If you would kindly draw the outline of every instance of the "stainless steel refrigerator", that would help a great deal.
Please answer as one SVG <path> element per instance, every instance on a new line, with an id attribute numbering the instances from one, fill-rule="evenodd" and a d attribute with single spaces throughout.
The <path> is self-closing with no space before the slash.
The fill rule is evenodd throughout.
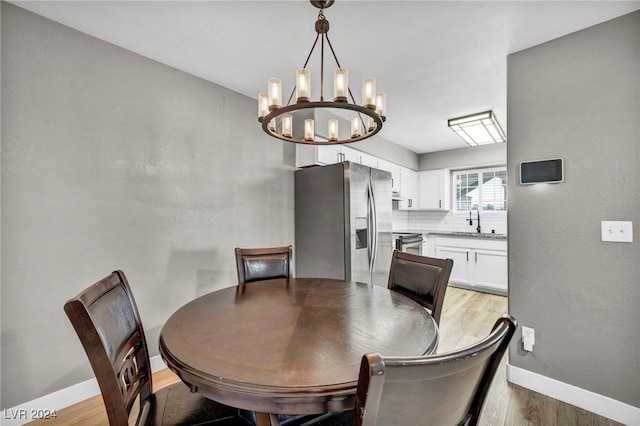
<path id="1" fill-rule="evenodd" d="M 392 250 L 392 190 L 391 173 L 350 162 L 300 169 L 295 172 L 295 242 L 294 249 L 296 277 L 319 277 L 345 279 L 387 287 Z"/>

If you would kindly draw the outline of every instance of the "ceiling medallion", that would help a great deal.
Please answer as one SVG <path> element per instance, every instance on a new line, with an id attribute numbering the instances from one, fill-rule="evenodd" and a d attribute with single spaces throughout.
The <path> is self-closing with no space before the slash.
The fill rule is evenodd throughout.
<path id="1" fill-rule="evenodd" d="M 282 85 L 281 80 L 274 78 L 269 79 L 267 92 L 260 93 L 258 97 L 258 119 L 266 133 L 276 138 L 294 143 L 323 145 L 352 143 L 371 137 L 379 132 L 386 118 L 386 93 L 376 91 L 376 79 L 371 77 L 364 78 L 362 82 L 362 104 L 357 104 L 348 83 L 348 70 L 341 67 L 328 36 L 329 24 L 324 15 L 324 10 L 333 4 L 335 0 L 310 0 L 311 4 L 320 10 L 315 24 L 316 38 L 302 68 L 296 71 L 296 83 L 286 105 L 282 106 Z M 329 47 L 337 67 L 334 72 L 333 101 L 324 101 L 324 53 L 325 39 Z M 315 101 L 311 100 L 311 74 L 307 66 L 319 39 L 321 39 L 320 70 L 320 99 Z M 350 120 L 350 131 L 339 132 L 340 115 L 332 114 L 331 110 L 347 110 L 354 113 Z M 315 123 L 316 113 L 320 110 L 327 110 L 329 117 L 325 127 L 316 129 Z M 296 103 L 290 103 L 295 93 Z"/>

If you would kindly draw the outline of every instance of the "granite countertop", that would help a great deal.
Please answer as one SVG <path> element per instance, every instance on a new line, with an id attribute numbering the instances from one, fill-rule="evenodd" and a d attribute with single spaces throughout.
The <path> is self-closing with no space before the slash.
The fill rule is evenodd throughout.
<path id="1" fill-rule="evenodd" d="M 400 229 L 398 230 L 394 230 L 391 232 L 398 233 L 420 233 L 429 236 L 429 235 L 440 236 L 467 238 L 491 239 L 498 240 L 507 240 L 507 234 L 489 233 L 464 232 L 456 231 L 444 231 L 428 230 L 420 229 L 422 230 L 410 229 Z"/>
<path id="2" fill-rule="evenodd" d="M 468 232 L 446 231 L 427 231 L 423 233 L 430 235 L 466 238 L 494 239 L 499 240 L 507 240 L 507 234 L 486 233 Z"/>

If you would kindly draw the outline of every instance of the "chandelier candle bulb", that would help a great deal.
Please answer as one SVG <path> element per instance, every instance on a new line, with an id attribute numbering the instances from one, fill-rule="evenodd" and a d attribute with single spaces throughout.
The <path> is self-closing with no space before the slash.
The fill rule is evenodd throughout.
<path id="1" fill-rule="evenodd" d="M 288 114 L 286 114 L 282 116 L 282 132 L 283 136 L 290 137 L 292 137 L 293 132 L 292 131 L 293 119 L 292 115 Z"/>
<path id="2" fill-rule="evenodd" d="M 334 72 L 334 102 L 348 102 L 348 70 L 344 68 L 337 68 Z"/>
<path id="3" fill-rule="evenodd" d="M 310 70 L 303 68 L 296 70 L 296 98 L 298 103 L 303 102 L 309 102 L 311 98 L 310 89 L 311 79 Z"/>
<path id="4" fill-rule="evenodd" d="M 351 132 L 352 138 L 355 138 L 360 136 L 361 135 L 360 126 L 360 119 L 357 115 L 352 117 L 351 122 Z"/>
<path id="5" fill-rule="evenodd" d="M 376 110 L 376 81 L 374 77 L 368 77 L 362 80 L 362 98 L 363 106 L 372 110 Z"/>
<path id="6" fill-rule="evenodd" d="M 269 101 L 268 96 L 266 92 L 261 92 L 258 96 L 258 117 L 260 121 L 269 113 Z"/>
<path id="7" fill-rule="evenodd" d="M 376 127 L 376 123 L 374 119 L 370 117 L 368 119 L 368 124 L 367 128 L 369 132 L 372 132 Z"/>
<path id="8" fill-rule="evenodd" d="M 271 111 L 280 108 L 282 105 L 282 83 L 280 79 L 274 78 L 268 79 L 268 88 L 269 110 Z"/>
<path id="9" fill-rule="evenodd" d="M 305 119 L 304 128 L 304 135 L 305 141 L 313 141 L 314 139 L 314 120 L 312 119 Z"/>
<path id="10" fill-rule="evenodd" d="M 336 119 L 330 119 L 328 122 L 328 130 L 329 140 L 332 141 L 337 141 L 338 139 L 338 120 Z"/>
<path id="11" fill-rule="evenodd" d="M 376 112 L 379 116 L 384 117 L 386 116 L 386 93 L 384 92 L 378 92 L 376 95 Z"/>

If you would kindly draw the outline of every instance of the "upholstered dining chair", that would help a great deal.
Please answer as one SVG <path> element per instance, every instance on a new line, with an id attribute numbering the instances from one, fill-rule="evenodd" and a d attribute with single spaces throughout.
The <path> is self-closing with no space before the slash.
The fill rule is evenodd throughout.
<path id="1" fill-rule="evenodd" d="M 316 422 L 316 426 L 425 426 L 429 425 L 440 426 L 477 425 L 488 390 L 517 326 L 515 318 L 505 315 L 497 320 L 490 334 L 471 346 L 440 354 L 413 357 L 383 356 L 377 353 L 364 355 L 361 363 L 354 410 L 335 414 Z"/>
<path id="2" fill-rule="evenodd" d="M 394 250 L 392 257 L 388 283 L 388 288 L 410 297 L 426 308 L 430 310 L 433 318 L 439 324 L 444 299 L 453 265 L 453 260 L 428 257 L 400 251 Z"/>
<path id="3" fill-rule="evenodd" d="M 262 248 L 236 248 L 235 251 L 238 279 L 238 284 L 245 284 L 250 282 L 276 278 L 287 278 L 293 276 L 292 246 Z"/>
<path id="4" fill-rule="evenodd" d="M 123 271 L 116 271 L 89 287 L 65 303 L 64 309 L 86 352 L 100 388 L 110 426 L 127 426 L 130 415 L 137 425 L 182 425 L 189 424 L 227 426 L 248 424 L 239 415 L 238 409 L 218 403 L 191 392 L 185 384 L 179 382 L 153 392 L 149 354 L 144 331 L 133 295 Z"/>

